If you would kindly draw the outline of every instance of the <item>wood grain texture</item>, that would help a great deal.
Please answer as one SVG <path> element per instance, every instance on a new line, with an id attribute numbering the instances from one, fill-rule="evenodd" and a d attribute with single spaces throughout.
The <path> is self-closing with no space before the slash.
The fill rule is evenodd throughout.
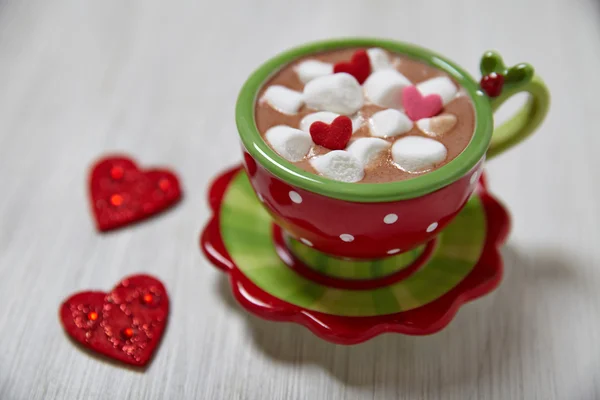
<path id="1" fill-rule="evenodd" d="M 411 1 L 391 0 L 287 1 L 245 0 L 209 1 L 121 0 L 88 1 L 0 0 L 0 253 L 0 400 L 66 399 L 529 399 L 600 399 L 600 206 L 598 99 L 600 87 L 600 5 L 597 0 Z M 240 160 L 233 116 L 237 92 L 249 73 L 261 62 L 285 48 L 313 39 L 351 35 L 383 36 L 421 44 L 448 55 L 476 75 L 479 56 L 490 47 L 500 50 L 509 64 L 525 60 L 535 65 L 554 93 L 552 111 L 540 132 L 520 147 L 490 163 L 488 171 L 493 191 L 512 209 L 515 227 L 505 251 L 506 275 L 501 287 L 492 295 L 464 307 L 447 330 L 425 338 L 386 335 L 354 347 L 341 347 L 322 342 L 300 326 L 262 321 L 243 312 L 229 294 L 225 278 L 200 255 L 197 235 L 209 216 L 204 191 L 215 172 Z M 56 315 L 60 302 L 71 293 L 90 288 L 108 290 L 121 276 L 143 271 L 161 277 L 170 292 L 173 307 L 169 327 L 152 365 L 143 373 L 119 368 L 86 355 L 66 339 Z M 109 150 L 133 153 L 143 165 L 167 165 L 179 172 L 187 196 L 176 210 L 142 225 L 105 235 L 96 234 L 89 212 L 85 185 L 88 165 Z"/>

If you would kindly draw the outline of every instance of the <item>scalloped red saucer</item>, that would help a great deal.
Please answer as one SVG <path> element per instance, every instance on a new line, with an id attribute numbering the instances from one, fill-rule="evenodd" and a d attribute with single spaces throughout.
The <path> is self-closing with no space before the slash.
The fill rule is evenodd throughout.
<path id="1" fill-rule="evenodd" d="M 217 267 L 229 274 L 231 287 L 237 301 L 250 312 L 265 319 L 294 322 L 305 326 L 321 338 L 337 344 L 355 344 L 387 332 L 415 335 L 433 334 L 447 326 L 463 304 L 489 293 L 500 284 L 503 269 L 499 248 L 506 240 L 510 227 L 508 211 L 487 191 L 484 175 L 480 179 L 477 189 L 465 207 L 451 224 L 446 227 L 434 241 L 418 249 L 375 262 L 354 262 L 331 258 L 288 237 L 272 224 L 269 216 L 252 190 L 244 171 L 238 166 L 227 171 L 216 178 L 209 189 L 209 203 L 214 214 L 201 235 L 200 245 L 207 258 Z"/>

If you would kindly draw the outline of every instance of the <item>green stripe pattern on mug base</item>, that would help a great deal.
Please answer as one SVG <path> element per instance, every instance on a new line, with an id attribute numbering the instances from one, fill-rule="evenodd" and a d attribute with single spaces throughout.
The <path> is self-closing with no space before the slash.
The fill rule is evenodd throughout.
<path id="1" fill-rule="evenodd" d="M 420 246 L 404 253 L 382 259 L 364 261 L 360 260 L 350 260 L 334 257 L 310 247 L 291 237 L 286 234 L 286 242 L 291 252 L 308 267 L 317 271 L 325 275 L 343 279 L 371 279 L 384 277 L 399 271 L 413 264 L 424 251 L 425 246 Z"/>
<path id="2" fill-rule="evenodd" d="M 276 253 L 272 239 L 271 218 L 258 200 L 243 170 L 233 178 L 224 196 L 220 213 L 220 230 L 226 248 L 235 264 L 253 283 L 266 292 L 289 303 L 308 309 L 338 316 L 374 316 L 390 314 L 406 311 L 423 306 L 441 297 L 464 279 L 474 267 L 483 250 L 486 232 L 485 210 L 478 196 L 474 195 L 456 218 L 440 234 L 434 254 L 424 266 L 407 278 L 388 286 L 370 290 L 352 290 L 331 288 L 306 279 L 289 268 Z M 376 274 L 385 272 L 385 266 L 374 267 Z M 321 264 L 330 266 L 328 261 Z"/>

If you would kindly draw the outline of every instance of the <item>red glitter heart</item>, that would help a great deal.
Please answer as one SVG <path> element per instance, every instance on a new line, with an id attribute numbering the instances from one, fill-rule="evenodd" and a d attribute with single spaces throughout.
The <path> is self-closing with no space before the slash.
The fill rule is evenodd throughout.
<path id="1" fill-rule="evenodd" d="M 180 185 L 176 176 L 171 171 L 154 169 L 145 171 L 139 170 L 135 163 L 129 158 L 117 156 L 112 156 L 99 161 L 92 169 L 90 180 L 90 192 L 92 209 L 96 220 L 97 230 L 105 231 L 121 227 L 141 220 L 157 214 L 175 204 L 181 197 Z"/>
<path id="2" fill-rule="evenodd" d="M 371 72 L 371 67 L 369 58 L 365 50 L 357 50 L 353 55 L 350 62 L 341 62 L 334 65 L 334 73 L 340 73 L 344 72 L 349 74 L 355 77 L 361 85 L 367 79 Z"/>
<path id="3" fill-rule="evenodd" d="M 310 129 L 310 134 L 314 143 L 332 150 L 338 150 L 345 149 L 352 135 L 352 122 L 350 118 L 346 116 L 337 116 L 329 125 L 321 121 L 317 121 L 311 124 Z"/>
<path id="4" fill-rule="evenodd" d="M 70 297 L 61 305 L 60 316 L 64 329 L 73 339 L 88 349 L 124 363 L 136 366 L 144 366 L 150 359 L 162 336 L 167 320 L 169 309 L 169 299 L 163 284 L 153 277 L 146 275 L 134 275 L 124 279 L 109 293 L 91 291 L 78 293 Z"/>
<path id="5" fill-rule="evenodd" d="M 406 113 L 411 120 L 416 121 L 420 119 L 433 117 L 441 112 L 443 107 L 443 104 L 441 96 L 437 94 L 431 94 L 427 96 L 423 96 L 415 86 L 406 86 L 402 92 L 402 103 Z"/>

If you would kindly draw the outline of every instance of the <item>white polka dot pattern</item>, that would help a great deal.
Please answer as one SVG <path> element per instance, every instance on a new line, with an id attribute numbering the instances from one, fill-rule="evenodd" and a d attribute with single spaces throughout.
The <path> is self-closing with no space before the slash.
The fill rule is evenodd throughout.
<path id="1" fill-rule="evenodd" d="M 342 234 L 339 236 L 342 241 L 347 242 L 352 242 L 354 240 L 354 236 L 350 234 Z"/>
<path id="2" fill-rule="evenodd" d="M 427 227 L 426 231 L 429 233 L 433 232 L 438 226 L 438 224 L 439 223 L 435 222 L 431 224 Z"/>
<path id="3" fill-rule="evenodd" d="M 289 194 L 290 199 L 295 203 L 298 204 L 302 203 L 303 200 L 299 193 L 298 193 L 294 191 L 290 191 Z"/>
<path id="4" fill-rule="evenodd" d="M 397 214 L 391 213 L 389 214 L 387 214 L 384 218 L 384 223 L 388 224 L 392 224 L 396 222 L 398 219 L 398 218 Z"/>

